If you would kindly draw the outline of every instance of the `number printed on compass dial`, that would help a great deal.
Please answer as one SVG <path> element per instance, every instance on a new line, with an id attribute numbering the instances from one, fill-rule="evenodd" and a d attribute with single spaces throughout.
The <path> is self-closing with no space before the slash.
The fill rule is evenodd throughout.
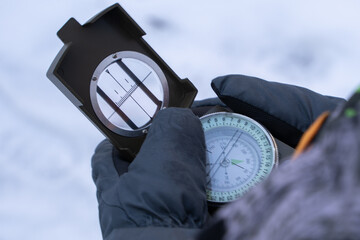
<path id="1" fill-rule="evenodd" d="M 208 201 L 218 203 L 223 203 L 232 201 L 242 196 L 254 186 L 264 180 L 270 173 L 278 160 L 276 145 L 272 137 L 264 127 L 252 119 L 242 115 L 233 113 L 221 112 L 202 116 L 201 121 L 205 135 L 207 156 L 206 164 L 207 182 L 207 197 Z"/>

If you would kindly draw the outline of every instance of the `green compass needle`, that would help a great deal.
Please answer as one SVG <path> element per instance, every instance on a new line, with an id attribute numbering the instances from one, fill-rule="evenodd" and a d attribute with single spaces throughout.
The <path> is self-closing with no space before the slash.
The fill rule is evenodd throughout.
<path id="1" fill-rule="evenodd" d="M 244 162 L 245 161 L 241 160 L 232 159 L 231 161 L 231 165 L 232 164 L 240 168 L 245 169 L 245 168 L 237 164 Z"/>
<path id="2" fill-rule="evenodd" d="M 245 162 L 243 161 L 245 160 L 241 160 L 231 159 L 231 163 L 233 164 L 237 164 Z"/>

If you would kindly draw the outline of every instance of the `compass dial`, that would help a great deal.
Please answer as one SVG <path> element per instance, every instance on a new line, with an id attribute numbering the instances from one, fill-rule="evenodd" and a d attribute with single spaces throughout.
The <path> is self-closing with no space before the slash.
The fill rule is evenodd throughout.
<path id="1" fill-rule="evenodd" d="M 200 119 L 204 130 L 207 149 L 206 172 L 207 170 L 207 197 L 208 201 L 218 203 L 223 203 L 232 201 L 242 196 L 250 189 L 258 183 L 264 180 L 270 173 L 278 161 L 277 147 L 272 137 L 264 127 L 252 119 L 242 115 L 233 113 L 221 112 L 205 115 Z"/>

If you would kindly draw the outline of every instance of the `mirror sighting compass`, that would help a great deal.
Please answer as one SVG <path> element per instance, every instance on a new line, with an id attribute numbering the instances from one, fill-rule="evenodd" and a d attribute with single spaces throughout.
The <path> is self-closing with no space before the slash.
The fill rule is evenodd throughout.
<path id="1" fill-rule="evenodd" d="M 114 4 L 97 15 L 82 26 L 72 17 L 57 33 L 64 45 L 52 63 L 47 73 L 48 78 L 67 96 L 78 109 L 85 114 L 94 125 L 128 158 L 132 159 L 139 150 L 154 116 L 162 109 L 168 107 L 190 107 L 196 95 L 197 90 L 188 79 L 181 80 L 147 43 L 142 37 L 145 33 L 119 4 Z"/>

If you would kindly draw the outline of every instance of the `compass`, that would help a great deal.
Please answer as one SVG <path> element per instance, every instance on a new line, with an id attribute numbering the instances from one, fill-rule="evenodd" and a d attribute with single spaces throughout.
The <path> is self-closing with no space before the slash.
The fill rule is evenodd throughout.
<path id="1" fill-rule="evenodd" d="M 212 203 L 224 203 L 233 201 L 242 196 L 253 187 L 268 177 L 274 167 L 278 165 L 279 158 L 278 149 L 275 140 L 267 130 L 260 124 L 254 120 L 241 114 L 226 112 L 219 112 L 206 115 L 200 118 L 205 135 L 206 147 L 206 163 L 207 181 L 206 188 L 208 201 Z"/>
<path id="2" fill-rule="evenodd" d="M 143 38 L 145 33 L 119 4 L 114 4 L 98 14 L 82 25 L 73 18 L 69 19 L 57 34 L 64 44 L 49 68 L 47 76 L 61 91 L 112 143 L 121 152 L 122 158 L 131 161 L 137 154 L 144 140 L 153 119 L 160 110 L 169 107 L 190 107 L 198 91 L 188 79 L 180 79 L 174 72 L 148 44 Z"/>

